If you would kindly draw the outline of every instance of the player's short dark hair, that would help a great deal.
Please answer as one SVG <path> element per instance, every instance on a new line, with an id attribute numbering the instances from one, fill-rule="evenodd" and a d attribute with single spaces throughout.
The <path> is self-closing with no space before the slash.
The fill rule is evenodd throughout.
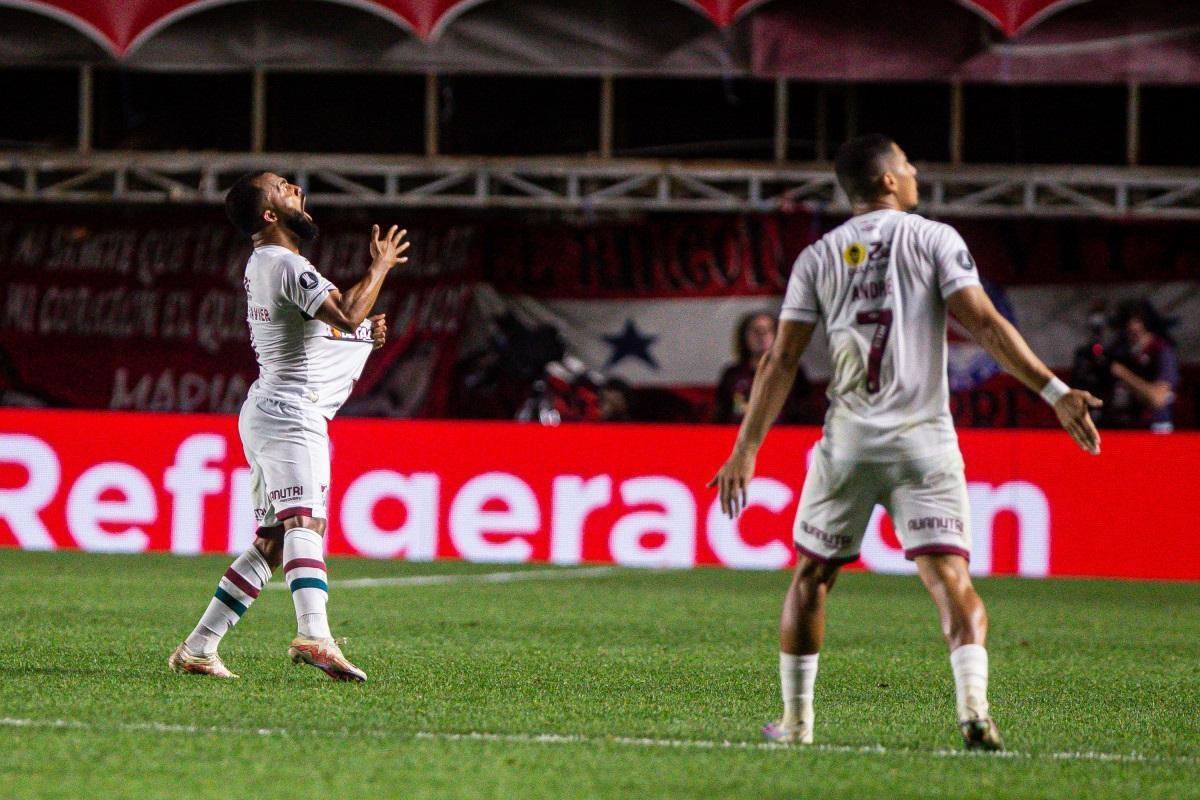
<path id="1" fill-rule="evenodd" d="M 879 179 L 884 173 L 883 162 L 892 152 L 894 140 L 883 134 L 874 133 L 855 137 L 843 143 L 839 148 L 835 156 L 835 172 L 840 186 L 852 202 L 872 201 L 880 195 Z"/>
<path id="2" fill-rule="evenodd" d="M 227 216 L 233 225 L 246 236 L 251 236 L 266 227 L 267 223 L 261 216 L 264 206 L 265 190 L 255 182 L 266 172 L 250 172 L 239 177 L 227 192 L 224 205 Z"/>

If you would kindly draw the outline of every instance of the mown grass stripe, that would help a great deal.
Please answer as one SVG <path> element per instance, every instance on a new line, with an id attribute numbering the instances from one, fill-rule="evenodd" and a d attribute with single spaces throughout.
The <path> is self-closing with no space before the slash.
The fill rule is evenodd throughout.
<path id="1" fill-rule="evenodd" d="M 318 736 L 367 737 L 378 739 L 396 739 L 548 745 L 613 745 L 637 748 L 716 750 L 787 751 L 802 755 L 807 753 L 954 758 L 1071 761 L 1103 763 L 1165 764 L 1200 765 L 1200 757 L 1178 756 L 1160 756 L 1137 753 L 1113 753 L 1093 751 L 973 753 L 960 750 L 886 747 L 882 745 L 840 745 L 834 744 L 790 745 L 777 743 L 728 740 L 668 739 L 649 737 L 611 736 L 591 736 L 583 734 L 466 732 L 363 730 L 323 730 L 192 725 L 160 722 L 97 723 L 80 720 L 47 720 L 12 718 L 0 718 L 0 727 L 165 733 L 239 735 L 306 738 Z"/>
<path id="2" fill-rule="evenodd" d="M 399 587 L 408 586 L 435 586 L 465 583 L 492 583 L 497 584 L 562 580 L 613 576 L 620 571 L 615 567 L 584 567 L 574 568 L 535 569 L 477 573 L 398 576 L 393 577 L 340 579 L 334 582 L 334 589 Z M 639 570 L 637 575 L 655 575 L 663 571 Z M 286 588 L 283 584 L 274 583 L 266 585 L 268 589 Z"/>

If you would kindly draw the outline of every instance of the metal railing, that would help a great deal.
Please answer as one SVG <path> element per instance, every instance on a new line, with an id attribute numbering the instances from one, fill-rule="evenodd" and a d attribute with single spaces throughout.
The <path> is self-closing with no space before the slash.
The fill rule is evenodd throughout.
<path id="1" fill-rule="evenodd" d="M 494 208 L 575 211 L 694 211 L 757 212 L 799 208 L 842 213 L 849 209 L 830 169 L 824 165 L 793 166 L 612 159 L 407 157 L 283 154 L 249 154 L 110 152 L 47 154 L 0 152 L 0 202 L 219 204 L 227 187 L 243 172 L 260 169 L 280 170 L 305 188 L 313 204 L 341 206 L 478 209 Z M 1200 219 L 1200 170 L 1174 171 L 1133 168 L 928 166 L 921 170 L 924 214 L 966 217 L 1056 216 L 1111 218 Z"/>

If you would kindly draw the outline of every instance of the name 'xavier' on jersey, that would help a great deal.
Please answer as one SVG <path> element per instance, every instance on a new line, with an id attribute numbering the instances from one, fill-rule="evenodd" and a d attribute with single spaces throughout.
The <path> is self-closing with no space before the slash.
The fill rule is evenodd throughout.
<path id="1" fill-rule="evenodd" d="M 259 378 L 250 388 L 250 395 L 314 408 L 329 420 L 345 401 L 372 351 L 371 322 L 365 320 L 352 335 L 341 333 L 313 316 L 334 287 L 306 258 L 281 246 L 268 245 L 256 248 L 246 265 L 245 282 L 251 342 L 260 370 Z"/>

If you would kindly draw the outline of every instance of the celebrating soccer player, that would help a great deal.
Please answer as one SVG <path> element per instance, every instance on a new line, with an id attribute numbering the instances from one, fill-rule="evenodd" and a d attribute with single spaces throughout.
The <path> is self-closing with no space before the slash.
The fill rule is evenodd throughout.
<path id="1" fill-rule="evenodd" d="M 240 412 L 239 431 L 251 472 L 251 493 L 260 527 L 253 545 L 234 561 L 219 582 L 216 592 L 192 633 L 170 654 L 169 665 L 173 671 L 234 678 L 216 651 L 223 636 L 238 621 L 282 562 L 295 607 L 298 631 L 287 653 L 294 662 L 313 665 L 335 680 L 365 681 L 367 675 L 344 656 L 329 627 L 326 609 L 328 590 L 323 544 L 330 477 L 330 455 L 327 425 L 347 398 L 370 353 L 387 337 L 384 316 L 367 317 L 391 268 L 406 261 L 406 232 L 394 226 L 385 234 L 373 227 L 370 250 L 373 259 L 363 279 L 343 293 L 329 283 L 299 251 L 299 243 L 315 239 L 318 229 L 306 207 L 302 188 L 271 172 L 244 175 L 229 189 L 224 206 L 233 225 L 253 239 L 254 249 L 245 269 L 248 325 L 260 372 Z"/>
<path id="2" fill-rule="evenodd" d="M 909 213 L 918 204 L 917 171 L 900 148 L 886 136 L 868 135 L 845 142 L 836 155 L 836 177 L 853 204 L 853 217 L 804 250 L 795 262 L 784 300 L 778 334 L 757 373 L 746 414 L 730 457 L 709 484 L 719 486 L 722 509 L 732 517 L 744 507 L 759 447 L 787 397 L 800 359 L 819 321 L 824 323 L 833 368 L 825 427 L 805 479 L 794 528 L 797 565 L 783 605 L 780 626 L 780 669 L 784 716 L 762 730 L 773 741 L 811 743 L 814 734 L 813 694 L 824 630 L 824 608 L 841 566 L 856 559 L 871 512 L 877 503 L 886 507 L 908 559 L 912 560 L 937 607 L 955 681 L 959 727 L 967 749 L 1002 750 L 1003 743 L 988 708 L 987 615 L 968 573 L 971 531 L 963 463 L 949 410 L 946 368 L 946 313 L 951 312 L 999 364 L 1053 406 L 1061 424 L 1084 451 L 1099 454 L 1100 440 L 1088 411 L 1101 403 L 1089 393 L 1068 388 L 1038 358 L 983 292 L 973 259 L 960 235 L 952 227 Z"/>

